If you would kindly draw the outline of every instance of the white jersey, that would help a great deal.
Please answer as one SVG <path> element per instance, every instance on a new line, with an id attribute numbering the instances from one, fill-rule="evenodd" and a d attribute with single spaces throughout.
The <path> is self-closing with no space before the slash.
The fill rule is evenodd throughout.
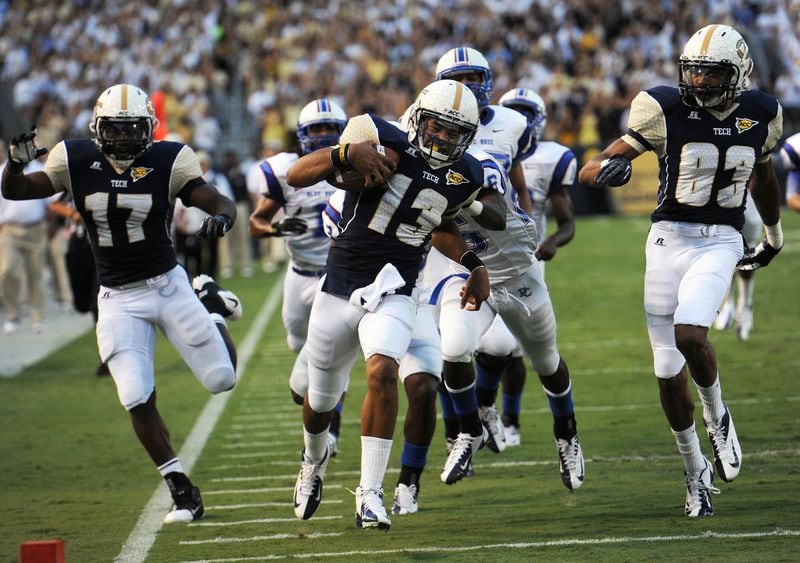
<path id="1" fill-rule="evenodd" d="M 537 232 L 541 238 L 546 235 L 546 229 L 548 202 L 552 192 L 562 186 L 569 188 L 574 185 L 577 172 L 577 162 L 574 154 L 568 147 L 552 141 L 543 141 L 537 144 L 534 153 L 523 160 L 521 164 L 526 184 L 532 203 L 532 212 L 531 217 L 536 225 Z"/>
<path id="2" fill-rule="evenodd" d="M 494 285 L 519 275 L 530 267 L 531 263 L 536 261 L 534 254 L 538 241 L 536 227 L 532 220 L 514 204 L 513 195 L 507 175 L 497 162 L 487 155 L 471 149 L 471 154 L 480 160 L 484 169 L 484 188 L 492 187 L 502 194 L 506 203 L 506 228 L 501 231 L 490 231 L 479 225 L 471 215 L 464 211 L 460 212 L 456 218 L 459 229 L 471 250 L 477 254 L 485 264 L 489 273 L 490 283 Z"/>
<path id="3" fill-rule="evenodd" d="M 788 172 L 786 187 L 786 195 L 787 199 L 800 194 L 800 132 L 788 137 L 782 146 L 780 153 L 783 160 L 784 167 Z"/>
<path id="4" fill-rule="evenodd" d="M 509 172 L 514 162 L 528 154 L 532 147 L 533 140 L 526 118 L 518 112 L 503 106 L 491 105 L 481 109 L 479 128 L 473 141 L 472 146 L 487 152 L 501 164 L 506 172 Z"/>
<path id="5" fill-rule="evenodd" d="M 281 204 L 286 216 L 300 217 L 308 224 L 308 230 L 303 234 L 284 237 L 285 244 L 292 261 L 301 269 L 320 270 L 325 266 L 329 245 L 329 240 L 324 231 L 320 213 L 325 209 L 327 200 L 337 189 L 324 181 L 302 189 L 295 189 L 286 182 L 286 172 L 299 158 L 298 154 L 283 152 L 270 157 L 255 166 L 260 170 L 261 174 L 253 174 L 250 178 L 258 183 L 258 193 L 265 197 L 273 199 Z"/>

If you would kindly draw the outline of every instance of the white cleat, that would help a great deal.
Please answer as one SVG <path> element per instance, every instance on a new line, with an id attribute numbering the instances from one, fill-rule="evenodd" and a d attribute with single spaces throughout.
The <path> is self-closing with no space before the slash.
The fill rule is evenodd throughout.
<path id="1" fill-rule="evenodd" d="M 505 434 L 502 421 L 494 404 L 489 406 L 481 406 L 478 410 L 479 417 L 483 425 L 488 432 L 488 440 L 486 444 L 489 449 L 495 453 L 502 453 L 506 448 L 506 443 Z"/>
<path id="2" fill-rule="evenodd" d="M 687 490 L 685 504 L 685 515 L 690 517 L 713 516 L 713 508 L 711 498 L 711 494 L 718 494 L 720 490 L 713 487 L 713 471 L 711 466 L 707 460 L 705 460 L 705 467 L 698 475 L 690 475 L 684 471 L 685 484 Z"/>
<path id="3" fill-rule="evenodd" d="M 443 469 L 440 475 L 440 479 L 446 484 L 452 484 L 466 477 L 472 468 L 472 464 L 473 458 L 477 451 L 485 445 L 488 439 L 488 432 L 485 427 L 481 427 L 483 433 L 479 436 L 472 436 L 467 433 L 459 433 L 446 461 Z"/>
<path id="4" fill-rule="evenodd" d="M 323 479 L 326 471 L 328 462 L 330 458 L 327 448 L 325 454 L 321 461 L 315 463 L 305 455 L 303 451 L 301 468 L 295 485 L 293 505 L 296 517 L 305 520 L 311 518 L 321 503 Z"/>
<path id="5" fill-rule="evenodd" d="M 386 512 L 383 502 L 383 489 L 363 489 L 360 485 L 356 490 L 356 509 L 355 516 L 356 526 L 363 529 L 377 529 L 388 531 L 391 525 L 391 521 Z"/>
<path id="6" fill-rule="evenodd" d="M 392 511 L 392 515 L 403 515 L 416 513 L 418 510 L 418 488 L 416 484 L 407 485 L 400 482 L 396 487 L 393 500 Z"/>
<path id="7" fill-rule="evenodd" d="M 712 422 L 703 421 L 712 445 L 715 468 L 719 476 L 726 482 L 731 482 L 738 476 L 741 466 L 742 455 L 738 438 L 730 411 L 726 404 L 724 414 L 719 420 Z"/>
<path id="8" fill-rule="evenodd" d="M 202 274 L 195 277 L 192 282 L 192 286 L 199 299 L 203 302 L 209 312 L 214 313 L 219 313 L 222 317 L 235 321 L 240 319 L 243 313 L 242 305 L 240 300 L 233 292 L 225 290 L 218 285 L 210 275 Z"/>

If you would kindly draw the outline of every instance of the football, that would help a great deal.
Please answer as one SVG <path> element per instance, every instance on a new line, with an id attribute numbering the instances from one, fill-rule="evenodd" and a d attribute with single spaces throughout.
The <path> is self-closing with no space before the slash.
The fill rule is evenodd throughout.
<path id="1" fill-rule="evenodd" d="M 349 191 L 363 191 L 370 188 L 365 187 L 366 180 L 365 176 L 356 170 L 351 170 L 345 171 L 337 170 L 326 178 L 329 183 L 337 188 Z M 398 153 L 392 149 L 381 145 L 376 145 L 376 150 L 389 157 L 396 165 L 399 163 L 400 157 Z"/>

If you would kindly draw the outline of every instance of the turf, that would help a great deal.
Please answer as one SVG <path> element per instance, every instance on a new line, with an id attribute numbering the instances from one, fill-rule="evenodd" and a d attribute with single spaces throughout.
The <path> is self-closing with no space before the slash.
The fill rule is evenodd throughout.
<path id="1" fill-rule="evenodd" d="M 390 533 L 365 532 L 354 527 L 352 490 L 358 485 L 360 400 L 364 391 L 363 363 L 356 364 L 345 406 L 340 455 L 329 465 L 322 507 L 311 521 L 294 520 L 291 500 L 302 440 L 299 409 L 291 403 L 286 382 L 293 357 L 286 347 L 278 309 L 271 317 L 191 474 L 203 492 L 208 516 L 198 523 L 160 528 L 146 558 L 150 561 L 257 561 L 277 558 L 423 560 L 796 560 L 800 536 L 800 362 L 797 358 L 800 306 L 794 292 L 800 273 L 800 217 L 785 212 L 786 247 L 769 268 L 757 273 L 754 331 L 749 341 L 740 343 L 732 332 L 713 332 L 725 397 L 734 415 L 744 454 L 743 471 L 735 483 L 716 482 L 722 493 L 714 497 L 715 516 L 701 520 L 683 517 L 682 470 L 676 447 L 660 409 L 642 310 L 643 246 L 649 222 L 638 218 L 578 218 L 576 239 L 547 266 L 547 277 L 559 321 L 559 346 L 573 377 L 577 420 L 587 461 L 585 486 L 571 494 L 560 482 L 551 430 L 552 419 L 535 376 L 529 373 L 522 414 L 522 445 L 497 455 L 483 449 L 476 458 L 476 476 L 449 487 L 437 480 L 445 452 L 440 424 L 423 478 L 419 514 L 393 517 Z M 110 379 L 93 376 L 96 354 L 93 334 L 86 335 L 14 378 L 0 380 L 0 508 L 0 561 L 16 561 L 23 540 L 64 539 L 68 561 L 109 561 L 117 557 L 161 480 L 134 436 Z M 210 397 L 162 338 L 157 351 L 158 401 L 177 448 L 183 444 Z M 231 327 L 236 341 L 242 343 L 280 274 L 261 274 L 227 283 L 245 302 L 245 318 Z M 390 506 L 403 443 L 400 419 L 385 489 Z M 703 449 L 710 455 L 697 408 Z"/>

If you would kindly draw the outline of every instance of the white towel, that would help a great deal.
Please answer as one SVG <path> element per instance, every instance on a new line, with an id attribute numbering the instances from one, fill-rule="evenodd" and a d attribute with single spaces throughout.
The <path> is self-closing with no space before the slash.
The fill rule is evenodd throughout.
<path id="1" fill-rule="evenodd" d="M 394 293 L 396 289 L 399 289 L 407 284 L 395 266 L 388 262 L 380 271 L 376 277 L 374 282 L 369 285 L 354 291 L 351 295 L 349 302 L 355 306 L 362 307 L 372 313 L 377 307 L 385 295 Z"/>

